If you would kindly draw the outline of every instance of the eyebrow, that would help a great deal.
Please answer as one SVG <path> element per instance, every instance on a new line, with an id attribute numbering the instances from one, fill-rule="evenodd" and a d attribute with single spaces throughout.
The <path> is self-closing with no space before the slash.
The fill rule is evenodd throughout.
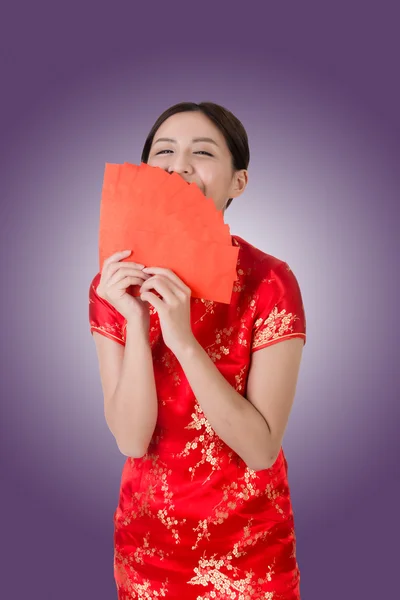
<path id="1" fill-rule="evenodd" d="M 212 138 L 206 137 L 197 137 L 199 138 L 194 138 L 192 139 L 192 143 L 201 142 L 208 142 L 218 147 L 218 145 Z M 176 143 L 178 142 L 174 139 L 170 138 L 159 138 L 154 142 L 153 146 L 154 145 L 159 142 L 165 142 Z"/>

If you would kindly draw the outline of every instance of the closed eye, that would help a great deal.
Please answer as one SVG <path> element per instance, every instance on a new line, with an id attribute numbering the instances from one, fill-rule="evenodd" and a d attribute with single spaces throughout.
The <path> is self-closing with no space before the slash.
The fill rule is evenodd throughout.
<path id="1" fill-rule="evenodd" d="M 194 153 L 197 154 L 203 154 L 207 155 L 211 157 L 213 157 L 214 156 L 210 153 L 205 151 L 198 151 Z M 172 150 L 166 149 L 161 151 L 160 151 L 155 154 L 158 155 L 168 152 L 172 152 Z"/>

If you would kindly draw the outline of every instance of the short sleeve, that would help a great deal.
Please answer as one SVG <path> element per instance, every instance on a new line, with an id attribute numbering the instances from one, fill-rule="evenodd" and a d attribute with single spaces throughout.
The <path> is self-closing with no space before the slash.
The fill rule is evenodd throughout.
<path id="1" fill-rule="evenodd" d="M 91 282 L 89 290 L 89 313 L 90 333 L 96 331 L 108 338 L 114 340 L 122 345 L 125 345 L 125 319 L 112 305 L 98 295 L 96 291 L 102 274 L 98 273 Z"/>
<path id="2" fill-rule="evenodd" d="M 302 338 L 306 344 L 306 320 L 302 297 L 297 279 L 287 263 L 281 263 L 271 274 L 269 279 L 263 282 L 260 288 L 257 302 L 256 315 L 253 330 L 251 352 L 255 351 L 284 340 L 295 338 Z"/>

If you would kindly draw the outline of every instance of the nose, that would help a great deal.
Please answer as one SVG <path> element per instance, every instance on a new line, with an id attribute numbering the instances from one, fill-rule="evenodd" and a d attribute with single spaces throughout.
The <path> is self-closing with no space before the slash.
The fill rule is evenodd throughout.
<path id="1" fill-rule="evenodd" d="M 174 172 L 180 175 L 191 175 L 193 172 L 193 167 L 187 157 L 183 156 L 184 155 L 179 156 L 175 155 L 176 156 L 172 156 L 168 166 L 168 173 L 172 173 Z"/>

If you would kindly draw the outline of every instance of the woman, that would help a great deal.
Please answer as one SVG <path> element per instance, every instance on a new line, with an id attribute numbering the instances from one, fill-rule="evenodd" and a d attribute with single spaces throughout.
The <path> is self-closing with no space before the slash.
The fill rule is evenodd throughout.
<path id="1" fill-rule="evenodd" d="M 281 445 L 295 393 L 303 346 L 306 338 L 304 309 L 297 280 L 285 262 L 259 250 L 238 236 L 232 236 L 232 243 L 239 247 L 236 279 L 230 305 L 190 297 L 190 290 L 177 275 L 168 269 L 120 261 L 131 254 L 129 250 L 110 256 L 90 286 L 90 326 L 96 345 L 104 397 L 106 421 L 122 453 L 127 456 L 122 473 L 119 503 L 114 516 L 114 571 L 119 600 L 164 598 L 184 600 L 229 599 L 242 600 L 273 599 L 298 600 L 300 575 L 296 558 L 294 522 L 287 476 L 287 464 Z M 155 123 L 144 145 L 141 161 L 181 175 L 187 182 L 195 182 L 206 196 L 212 198 L 218 210 L 222 211 L 247 188 L 249 153 L 246 131 L 233 113 L 213 103 L 181 103 L 166 110 Z M 134 298 L 126 290 L 131 285 L 141 285 L 140 297 Z"/>

